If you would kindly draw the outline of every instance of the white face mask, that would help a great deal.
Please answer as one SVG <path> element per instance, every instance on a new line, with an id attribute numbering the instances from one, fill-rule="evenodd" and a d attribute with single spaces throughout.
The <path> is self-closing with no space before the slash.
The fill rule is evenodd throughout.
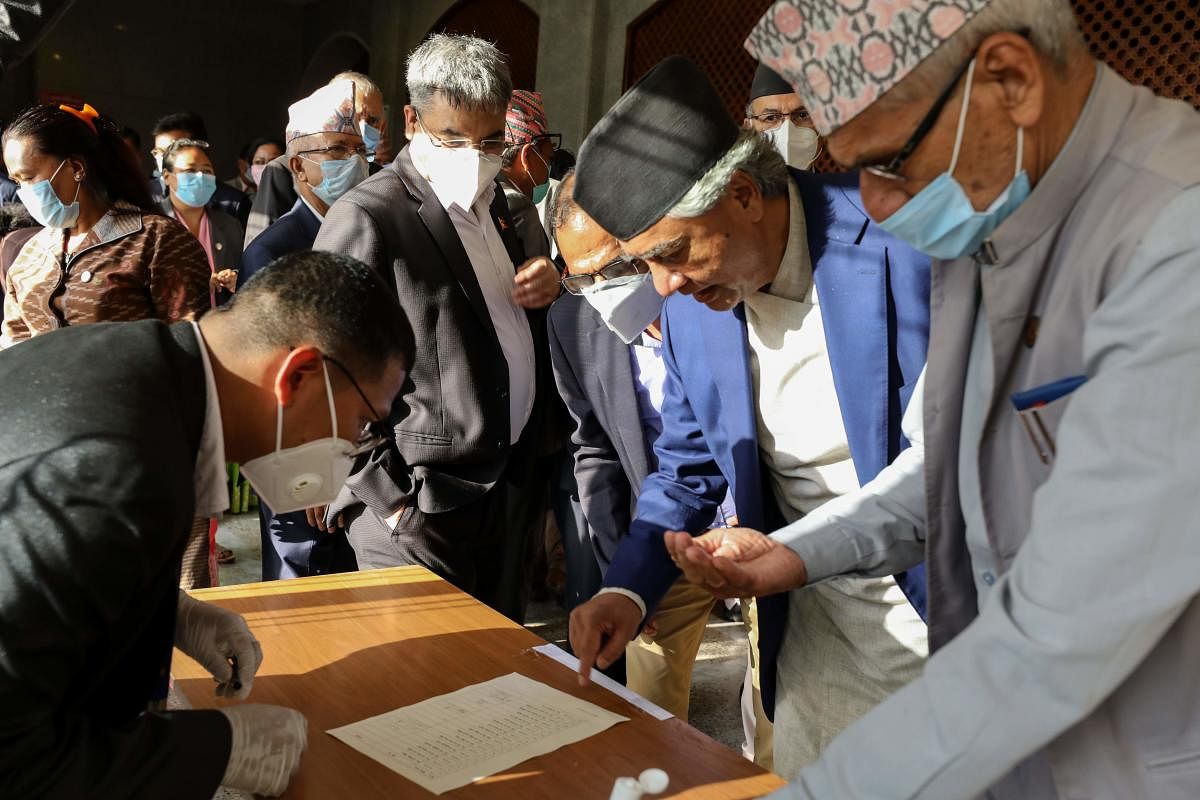
<path id="1" fill-rule="evenodd" d="M 473 148 L 449 148 L 436 146 L 425 132 L 419 131 L 412 138 L 409 148 L 413 162 L 420 173 L 428 180 L 445 208 L 456 203 L 462 210 L 469 210 L 489 185 L 495 180 L 501 169 L 501 157 L 484 154 Z"/>
<path id="2" fill-rule="evenodd" d="M 664 300 L 654 287 L 651 274 L 645 273 L 597 283 L 583 290 L 582 295 L 601 316 L 608 327 L 626 344 L 630 344 L 642 334 L 646 328 L 659 318 Z"/>
<path id="3" fill-rule="evenodd" d="M 798 169 L 808 169 L 819 155 L 819 136 L 816 131 L 810 128 L 797 126 L 786 120 L 779 127 L 763 133 L 791 167 Z"/>
<path id="4" fill-rule="evenodd" d="M 282 449 L 283 405 L 278 405 L 276 447 L 274 452 L 243 464 L 241 470 L 264 503 L 276 514 L 286 513 L 329 504 L 335 499 L 351 470 L 353 463 L 350 453 L 355 449 L 353 443 L 337 437 L 336 411 L 327 366 L 323 365 L 333 436 L 292 448 Z"/>

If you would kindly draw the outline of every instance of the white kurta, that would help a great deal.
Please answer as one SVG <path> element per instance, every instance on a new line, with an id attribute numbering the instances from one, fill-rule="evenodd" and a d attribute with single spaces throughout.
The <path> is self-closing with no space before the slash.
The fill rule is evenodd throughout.
<path id="1" fill-rule="evenodd" d="M 779 271 L 770 287 L 745 299 L 751 369 L 754 381 L 760 454 L 780 512 L 792 523 L 832 499 L 857 491 L 859 487 L 833 378 L 808 247 L 803 209 L 794 187 L 791 191 L 789 240 Z M 927 652 L 925 625 L 891 576 L 879 578 L 839 578 L 792 593 L 777 682 L 775 769 L 788 778 L 809 764 L 837 734 L 869 709 L 918 675 Z"/>

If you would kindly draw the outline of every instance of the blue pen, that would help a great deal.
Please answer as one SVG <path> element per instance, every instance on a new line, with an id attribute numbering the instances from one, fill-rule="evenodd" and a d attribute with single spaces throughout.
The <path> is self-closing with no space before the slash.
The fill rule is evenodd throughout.
<path id="1" fill-rule="evenodd" d="M 1038 414 L 1039 409 L 1072 393 L 1085 383 L 1087 378 L 1081 375 L 1069 377 L 1011 395 L 1011 401 L 1021 421 L 1043 464 L 1049 464 L 1052 457 L 1056 455 L 1056 446 L 1053 438 Z M 1040 441 L 1029 420 L 1031 417 L 1041 435 Z"/>

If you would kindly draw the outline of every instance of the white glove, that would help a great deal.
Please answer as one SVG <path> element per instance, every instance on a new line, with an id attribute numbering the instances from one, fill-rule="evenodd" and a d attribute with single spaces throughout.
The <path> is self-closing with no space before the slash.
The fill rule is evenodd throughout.
<path id="1" fill-rule="evenodd" d="M 229 721 L 232 731 L 230 757 L 220 785 L 253 793 L 275 797 L 284 792 L 298 767 L 307 743 L 307 722 L 301 713 L 292 709 L 271 705 L 249 704 L 218 709 Z"/>
<path id="2" fill-rule="evenodd" d="M 243 700 L 249 695 L 254 677 L 262 661 L 262 647 L 249 630 L 242 616 L 210 604 L 199 601 L 180 590 L 177 610 L 175 643 L 178 648 L 210 671 L 217 683 L 216 695 Z"/>

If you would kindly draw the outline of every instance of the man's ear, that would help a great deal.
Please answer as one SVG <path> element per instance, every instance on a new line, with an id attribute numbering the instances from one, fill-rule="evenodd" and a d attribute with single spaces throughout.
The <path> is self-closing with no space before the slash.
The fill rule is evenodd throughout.
<path id="1" fill-rule="evenodd" d="M 762 218 L 764 203 L 764 199 L 758 186 L 745 172 L 738 170 L 733 173 L 725 197 L 735 204 L 735 208 L 741 213 L 746 214 L 751 222 L 757 222 Z"/>
<path id="2" fill-rule="evenodd" d="M 288 162 L 288 166 L 295 180 L 304 183 L 309 183 L 308 177 L 304 165 L 304 160 L 299 156 L 291 156 Z"/>
<path id="3" fill-rule="evenodd" d="M 295 401 L 295 395 L 302 383 L 317 378 L 323 380 L 323 356 L 318 349 L 310 345 L 306 345 L 290 350 L 281 363 L 276 373 L 273 387 L 277 402 L 285 408 L 290 407 Z"/>
<path id="4" fill-rule="evenodd" d="M 1022 128 L 1030 128 L 1036 125 L 1043 115 L 1046 89 L 1044 73 L 1046 65 L 1029 40 L 1019 34 L 1006 32 L 993 35 L 984 40 L 978 51 L 977 73 L 981 68 L 987 77 L 995 81 L 1001 92 L 1001 103 L 1015 125 Z"/>
<path id="5" fill-rule="evenodd" d="M 403 109 L 405 124 L 405 138 L 411 140 L 417 131 L 418 127 L 417 117 L 415 107 L 411 105 L 405 105 Z"/>

